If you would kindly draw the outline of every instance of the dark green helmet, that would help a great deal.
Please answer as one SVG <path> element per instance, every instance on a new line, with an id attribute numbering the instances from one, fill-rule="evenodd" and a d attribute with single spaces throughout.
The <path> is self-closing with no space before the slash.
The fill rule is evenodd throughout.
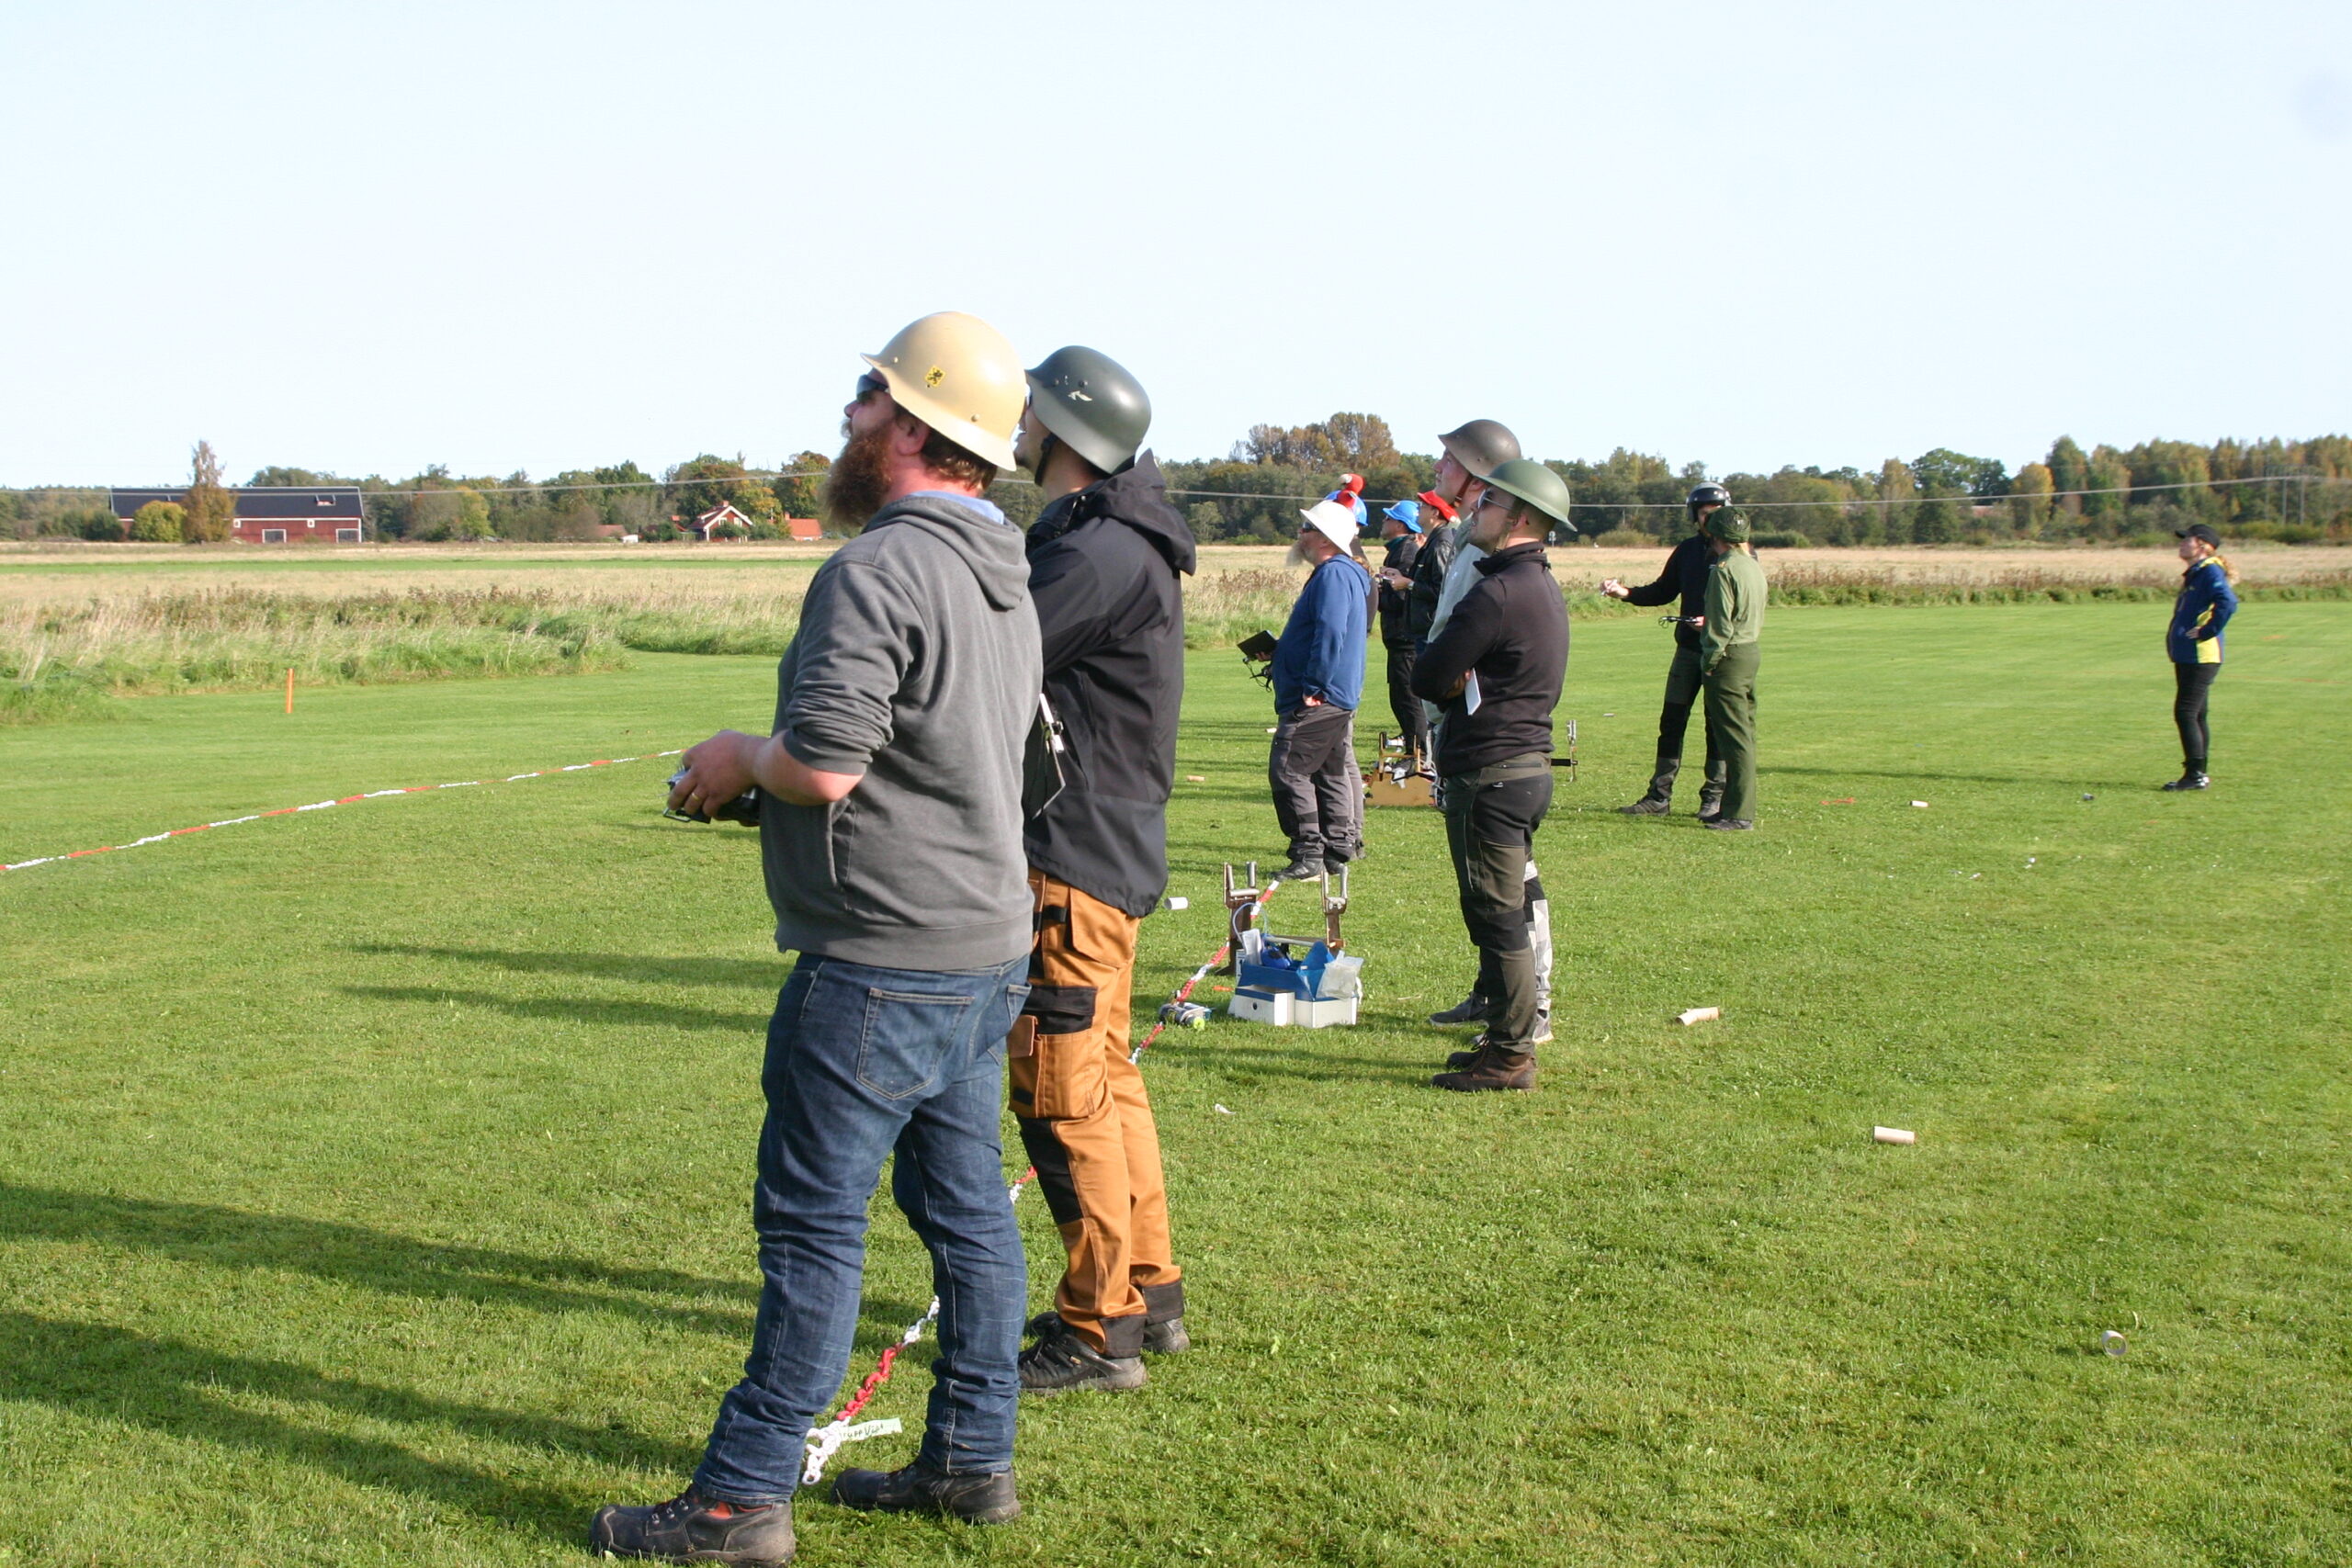
<path id="1" fill-rule="evenodd" d="M 1569 488 L 1560 475 L 1544 464 L 1531 459 L 1514 458 L 1498 465 L 1485 479 L 1485 484 L 1516 497 L 1575 533 L 1569 519 L 1571 502 Z"/>
<path id="2" fill-rule="evenodd" d="M 1477 479 L 1485 479 L 1502 463 L 1521 459 L 1521 447 L 1515 434 L 1500 423 L 1488 419 L 1475 419 L 1439 437 L 1443 450 Z"/>
<path id="3" fill-rule="evenodd" d="M 1702 525 L 1702 532 L 1709 537 L 1733 544 L 1746 543 L 1749 538 L 1751 531 L 1747 520 L 1725 505 L 1710 513 Z"/>
<path id="4" fill-rule="evenodd" d="M 1027 373 L 1031 406 L 1046 431 L 1104 474 L 1114 473 L 1130 465 L 1142 446 L 1151 420 L 1150 402 L 1139 382 L 1119 364 L 1091 348 L 1072 344 L 1057 350 Z"/>

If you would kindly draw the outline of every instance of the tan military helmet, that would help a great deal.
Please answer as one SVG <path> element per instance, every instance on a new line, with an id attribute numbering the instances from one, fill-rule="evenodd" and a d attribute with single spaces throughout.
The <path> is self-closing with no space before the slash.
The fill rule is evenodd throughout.
<path id="1" fill-rule="evenodd" d="M 1009 341 L 990 324 L 964 312 L 942 311 L 920 319 L 899 331 L 878 354 L 861 356 L 882 376 L 894 400 L 910 414 L 982 461 L 1007 471 L 1015 466 L 1012 438 L 1028 396 L 1025 371 Z"/>

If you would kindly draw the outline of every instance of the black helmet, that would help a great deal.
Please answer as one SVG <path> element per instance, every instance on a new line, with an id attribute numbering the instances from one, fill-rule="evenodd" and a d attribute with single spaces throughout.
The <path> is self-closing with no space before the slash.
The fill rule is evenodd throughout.
<path id="1" fill-rule="evenodd" d="M 1686 509 L 1689 518 L 1694 522 L 1698 519 L 1700 508 L 1706 505 L 1727 506 L 1731 501 L 1730 493 L 1723 485 L 1712 482 L 1704 482 L 1695 486 L 1690 491 L 1686 502 Z"/>
<path id="2" fill-rule="evenodd" d="M 1031 406 L 1046 431 L 1102 473 L 1114 473 L 1129 466 L 1141 446 L 1152 417 L 1148 399 L 1138 381 L 1118 363 L 1091 348 L 1072 344 L 1057 350 L 1027 373 Z"/>
<path id="3" fill-rule="evenodd" d="M 1522 457 L 1521 446 L 1514 434 L 1500 423 L 1487 419 L 1475 419 L 1439 437 L 1443 449 L 1474 476 L 1483 481 L 1501 464 Z"/>

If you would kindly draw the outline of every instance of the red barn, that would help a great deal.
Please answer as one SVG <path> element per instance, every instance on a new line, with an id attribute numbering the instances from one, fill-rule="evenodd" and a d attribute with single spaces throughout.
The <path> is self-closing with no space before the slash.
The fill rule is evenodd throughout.
<path id="1" fill-rule="evenodd" d="M 356 544 L 364 539 L 364 519 L 360 491 L 355 486 L 234 488 L 230 491 L 236 507 L 232 537 L 238 542 L 271 545 L 322 543 Z M 128 525 L 141 506 L 156 500 L 185 506 L 187 491 L 179 490 L 115 490 L 110 492 L 113 512 Z"/>

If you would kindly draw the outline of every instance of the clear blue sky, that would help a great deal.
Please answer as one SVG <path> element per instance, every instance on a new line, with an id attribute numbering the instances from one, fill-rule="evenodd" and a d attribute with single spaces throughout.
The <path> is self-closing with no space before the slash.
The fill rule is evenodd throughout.
<path id="1" fill-rule="evenodd" d="M 952 307 L 992 319 L 1028 358 L 1081 341 L 1125 361 L 1152 390 L 1164 456 L 1220 454 L 1250 423 L 1377 412 L 1412 450 L 1466 416 L 1502 417 L 1542 456 L 1598 457 L 1621 445 L 1726 469 L 1907 457 L 1938 445 L 2022 464 L 2062 432 L 2090 441 L 2313 434 L 2352 426 L 2352 5 L 2323 4 L 1250 5 L 152 4 L 21 0 L 0 12 L 0 484 L 171 481 L 201 435 L 239 478 L 266 462 L 400 476 L 437 461 L 464 473 L 679 460 L 707 448 L 770 465 L 805 446 L 829 449 L 857 360 L 911 316 Z"/>

